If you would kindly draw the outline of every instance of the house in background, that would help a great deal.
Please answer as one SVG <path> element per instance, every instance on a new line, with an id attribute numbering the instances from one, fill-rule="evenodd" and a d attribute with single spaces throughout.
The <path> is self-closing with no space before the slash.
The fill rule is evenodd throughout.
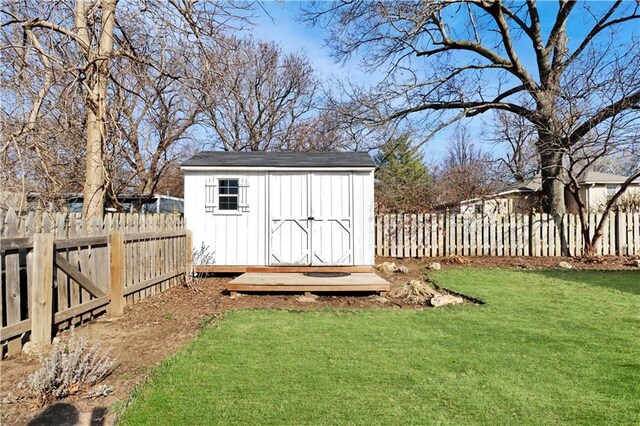
<path id="1" fill-rule="evenodd" d="M 512 184 L 495 193 L 482 197 L 460 201 L 459 213 L 470 215 L 475 214 L 503 214 L 529 212 L 539 204 L 541 185 L 541 179 L 539 176 L 532 179 Z"/>
<path id="2" fill-rule="evenodd" d="M 619 191 L 621 186 L 628 178 L 627 176 L 595 172 L 586 172 L 583 177 L 577 180 L 580 186 L 580 196 L 585 203 L 589 212 L 596 213 L 603 210 L 610 199 Z M 623 204 L 627 208 L 636 209 L 640 209 L 640 179 L 636 179 L 627 189 L 619 199 L 617 204 Z M 578 212 L 578 206 L 573 196 L 565 190 L 565 200 L 568 212 Z"/>
<path id="3" fill-rule="evenodd" d="M 175 213 L 184 214 L 184 203 L 182 198 L 174 197 L 166 195 L 156 194 L 151 195 L 121 194 L 116 197 L 120 206 L 105 205 L 105 212 L 117 212 L 158 213 Z M 67 211 L 71 213 L 81 213 L 83 208 L 83 194 L 68 194 L 63 197 L 64 201 L 60 207 L 62 211 Z"/>
<path id="4" fill-rule="evenodd" d="M 539 210 L 542 194 L 542 182 L 540 176 L 536 176 L 535 178 L 522 182 L 512 184 L 492 194 L 479 198 L 471 199 L 460 202 L 460 214 L 498 214 L 527 213 L 533 210 Z M 618 191 L 627 178 L 626 176 L 589 171 L 585 173 L 578 180 L 581 198 L 585 203 L 589 212 L 594 213 L 602 210 L 606 204 Z M 626 208 L 640 208 L 640 178 L 632 183 L 618 201 L 622 205 Z M 578 205 L 571 193 L 565 188 L 565 205 L 568 213 L 578 213 Z"/>

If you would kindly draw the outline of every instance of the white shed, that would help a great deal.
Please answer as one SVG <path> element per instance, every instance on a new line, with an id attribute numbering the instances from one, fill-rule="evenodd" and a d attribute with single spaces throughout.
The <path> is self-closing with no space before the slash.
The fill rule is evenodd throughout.
<path id="1" fill-rule="evenodd" d="M 215 258 L 214 265 L 227 266 L 365 266 L 374 264 L 374 164 L 368 153 L 338 152 L 323 153 L 279 152 L 202 152 L 183 163 L 182 168 L 185 176 L 184 211 L 187 226 L 193 233 L 193 243 L 196 250 L 204 244 Z"/>

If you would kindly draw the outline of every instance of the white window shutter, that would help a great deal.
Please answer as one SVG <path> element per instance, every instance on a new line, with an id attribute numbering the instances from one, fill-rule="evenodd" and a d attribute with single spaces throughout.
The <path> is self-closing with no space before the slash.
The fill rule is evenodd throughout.
<path id="1" fill-rule="evenodd" d="M 248 196 L 248 192 L 249 184 L 247 179 L 241 179 L 239 183 L 239 200 L 238 207 L 239 211 L 244 213 L 249 212 Z"/>
<path id="2" fill-rule="evenodd" d="M 209 180 L 205 182 L 205 212 L 213 213 L 217 207 L 217 195 L 216 188 L 217 190 L 217 185 L 215 180 Z"/>

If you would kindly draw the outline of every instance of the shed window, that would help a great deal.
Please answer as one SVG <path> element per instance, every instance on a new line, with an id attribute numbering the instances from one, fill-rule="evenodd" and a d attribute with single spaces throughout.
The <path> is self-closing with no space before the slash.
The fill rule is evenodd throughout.
<path id="1" fill-rule="evenodd" d="M 219 179 L 219 191 L 218 189 L 219 196 L 219 210 L 224 211 L 238 211 L 239 179 Z"/>

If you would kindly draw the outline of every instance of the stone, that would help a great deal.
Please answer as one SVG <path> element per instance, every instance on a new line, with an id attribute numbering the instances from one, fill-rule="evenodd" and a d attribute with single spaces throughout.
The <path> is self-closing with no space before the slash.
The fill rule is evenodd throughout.
<path id="1" fill-rule="evenodd" d="M 441 268 L 441 264 L 438 262 L 433 262 L 427 266 L 428 269 L 435 270 L 440 270 Z"/>
<path id="2" fill-rule="evenodd" d="M 18 398 L 14 396 L 12 392 L 9 392 L 2 400 L 2 404 L 12 404 L 18 401 Z"/>
<path id="3" fill-rule="evenodd" d="M 640 259 L 635 259 L 637 260 L 632 260 L 629 264 L 629 266 L 632 266 L 640 268 Z"/>
<path id="4" fill-rule="evenodd" d="M 390 274 L 394 272 L 398 269 L 394 262 L 384 262 L 376 266 L 376 269 L 381 272 L 386 274 Z"/>
<path id="5" fill-rule="evenodd" d="M 404 274 L 408 274 L 409 272 L 409 268 L 403 265 L 396 267 L 396 272 L 398 272 Z"/>
<path id="6" fill-rule="evenodd" d="M 372 295 L 372 300 L 376 302 L 383 303 L 388 303 L 388 299 L 387 298 L 382 296 L 374 295 L 373 297 Z"/>
<path id="7" fill-rule="evenodd" d="M 432 306 L 437 307 L 453 304 L 462 304 L 464 300 L 461 297 L 448 294 L 437 294 L 431 298 L 430 303 Z"/>
<path id="8" fill-rule="evenodd" d="M 308 295 L 303 295 L 296 298 L 297 301 L 304 303 L 311 303 L 316 302 L 319 296 L 318 296 L 314 294 L 306 294 Z"/>
<path id="9" fill-rule="evenodd" d="M 557 264 L 557 266 L 558 268 L 563 269 L 572 269 L 573 267 L 571 264 L 565 261 L 562 261 Z"/>

